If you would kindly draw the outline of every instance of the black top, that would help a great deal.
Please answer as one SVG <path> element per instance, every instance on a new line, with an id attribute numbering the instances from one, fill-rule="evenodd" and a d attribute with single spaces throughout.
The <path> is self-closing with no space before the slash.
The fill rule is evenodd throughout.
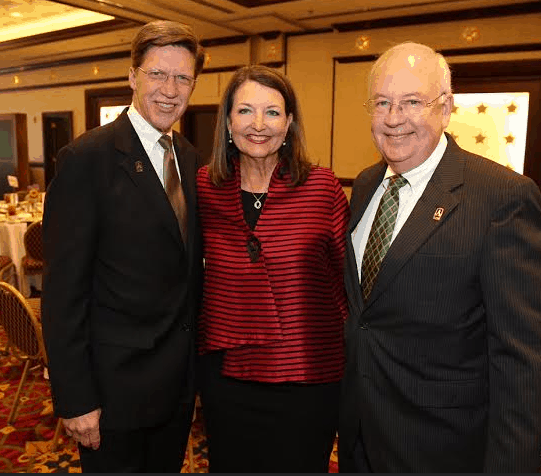
<path id="1" fill-rule="evenodd" d="M 261 194 L 255 194 L 255 196 L 250 192 L 241 189 L 242 195 L 242 203 L 243 207 L 244 217 L 247 223 L 252 231 L 255 227 L 259 217 L 267 196 L 267 193 Z M 261 207 L 258 209 L 253 205 L 256 203 L 257 197 L 261 203 Z"/>

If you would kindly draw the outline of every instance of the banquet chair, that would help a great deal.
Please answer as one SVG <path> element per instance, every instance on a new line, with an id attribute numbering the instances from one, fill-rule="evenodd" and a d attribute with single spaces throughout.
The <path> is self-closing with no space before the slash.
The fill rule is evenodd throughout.
<path id="1" fill-rule="evenodd" d="M 0 255 L 0 281 L 7 282 L 17 287 L 17 274 L 15 265 L 12 260 L 10 256 Z M 0 355 L 7 355 L 9 348 L 10 344 L 8 339 L 6 346 L 6 349 L 0 351 Z M 1 320 L 0 325 L 1 327 Z"/>
<path id="2" fill-rule="evenodd" d="M 17 277 L 16 268 L 11 257 L 4 255 L 0 255 L 0 281 L 8 282 L 17 287 Z"/>
<path id="3" fill-rule="evenodd" d="M 13 423 L 19 403 L 20 396 L 30 368 L 30 364 L 34 362 L 46 368 L 48 363 L 39 319 L 41 311 L 40 299 L 26 299 L 18 290 L 8 283 L 0 282 L 0 323 L 4 329 L 9 342 L 9 350 L 11 355 L 24 362 L 24 366 L 11 410 L 7 420 L 8 425 Z M 51 451 L 55 451 L 57 446 L 61 428 L 61 419 L 58 420 L 52 442 Z"/>
<path id="4" fill-rule="evenodd" d="M 23 275 L 31 275 L 42 274 L 43 268 L 42 234 L 42 226 L 41 221 L 30 224 L 24 235 L 24 242 L 25 254 L 21 261 L 21 267 Z"/>

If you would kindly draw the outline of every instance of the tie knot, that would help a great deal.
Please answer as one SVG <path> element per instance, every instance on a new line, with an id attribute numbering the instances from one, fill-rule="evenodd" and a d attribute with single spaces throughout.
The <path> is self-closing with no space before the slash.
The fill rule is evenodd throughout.
<path id="1" fill-rule="evenodd" d="M 163 135 L 162 135 L 158 141 L 158 143 L 166 150 L 164 151 L 168 151 L 172 150 L 172 140 L 170 136 L 166 134 L 165 134 Z"/>
<path id="2" fill-rule="evenodd" d="M 389 178 L 389 183 L 388 188 L 391 193 L 395 193 L 401 188 L 408 183 L 407 179 L 403 177 L 400 175 L 394 175 Z"/>

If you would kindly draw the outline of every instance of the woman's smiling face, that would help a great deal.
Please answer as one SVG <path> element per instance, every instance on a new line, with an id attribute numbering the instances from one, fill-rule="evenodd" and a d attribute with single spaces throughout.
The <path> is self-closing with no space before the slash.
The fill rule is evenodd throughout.
<path id="1" fill-rule="evenodd" d="M 246 157 L 258 159 L 278 159 L 278 151 L 285 139 L 292 117 L 286 115 L 284 99 L 280 92 L 254 81 L 248 80 L 241 84 L 234 95 L 232 108 L 228 118 L 228 127 L 232 138 L 242 157 Z"/>

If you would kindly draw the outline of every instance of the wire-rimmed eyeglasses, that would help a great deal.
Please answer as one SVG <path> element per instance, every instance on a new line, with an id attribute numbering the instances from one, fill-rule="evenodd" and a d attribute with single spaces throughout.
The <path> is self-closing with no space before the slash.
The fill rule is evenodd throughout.
<path id="1" fill-rule="evenodd" d="M 395 102 L 385 98 L 371 99 L 365 102 L 364 105 L 371 116 L 383 116 L 390 113 L 392 106 L 397 106 L 398 110 L 403 114 L 412 116 L 420 114 L 427 108 L 431 107 L 443 96 L 445 96 L 449 93 L 443 92 L 438 97 L 431 101 L 415 98 L 405 99 Z"/>
<path id="2" fill-rule="evenodd" d="M 196 79 L 192 77 L 185 75 L 180 74 L 176 75 L 172 75 L 160 70 L 152 70 L 146 71 L 140 67 L 136 67 L 139 69 L 145 74 L 153 81 L 165 83 L 171 75 L 174 79 L 175 85 L 179 86 L 183 86 L 190 87 L 194 85 L 196 81 Z"/>

